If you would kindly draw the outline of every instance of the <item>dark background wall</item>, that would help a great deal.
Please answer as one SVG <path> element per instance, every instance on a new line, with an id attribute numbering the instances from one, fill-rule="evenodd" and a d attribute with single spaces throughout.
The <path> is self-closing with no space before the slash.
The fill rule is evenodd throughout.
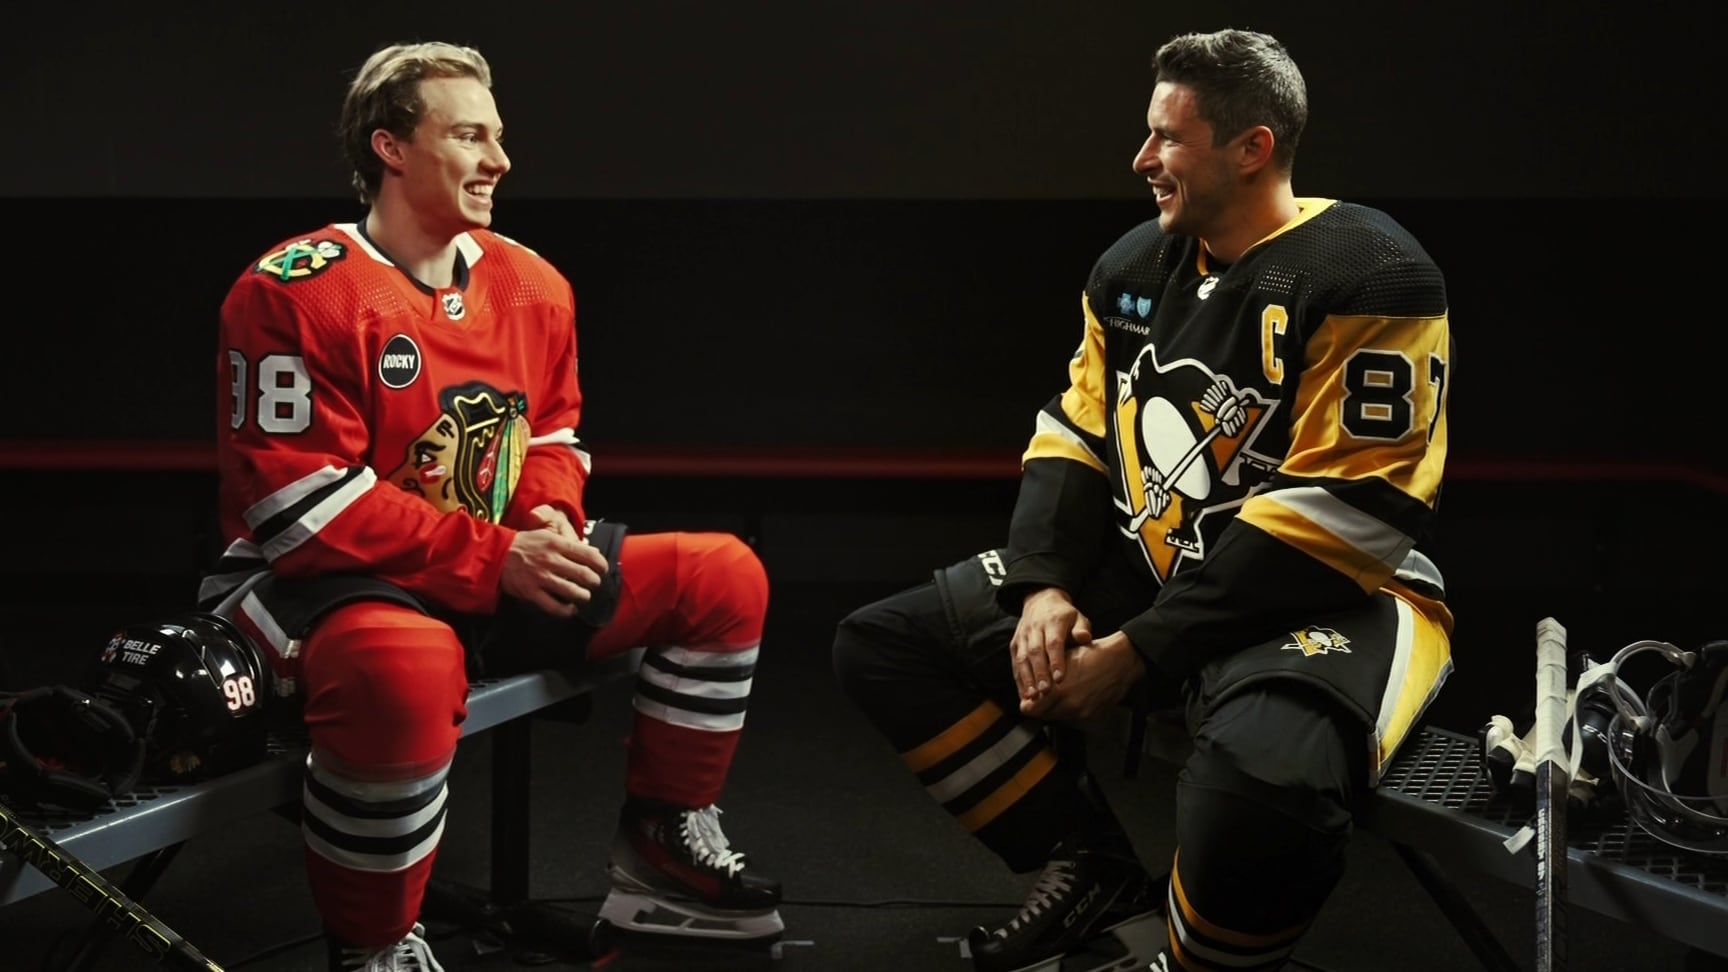
<path id="1" fill-rule="evenodd" d="M 1720 175 L 1699 148 L 1720 85 L 1706 32 L 1628 5 L 1466 2 L 1438 5 L 1218 3 L 1192 8 L 1130 0 L 851 4 L 838 2 L 380 3 L 348 10 L 210 2 L 155 6 L 105 2 L 28 6 L 0 45 L 11 151 L 0 152 L 0 188 L 22 233 L 13 248 L 13 277 L 55 282 L 20 299 L 48 300 L 4 367 L 22 401 L 55 401 L 54 422 L 23 422 L 9 436 L 87 439 L 204 437 L 215 398 L 191 378 L 208 357 L 215 309 L 231 279 L 280 237 L 358 216 L 331 128 L 346 80 L 365 55 L 383 41 L 438 37 L 476 44 L 491 58 L 515 167 L 501 190 L 497 226 L 551 256 L 577 284 L 595 441 L 1014 445 L 1054 384 L 1077 332 L 1074 302 L 1092 258 L 1119 233 L 1155 212 L 1128 163 L 1143 137 L 1151 50 L 1173 32 L 1232 24 L 1275 31 L 1303 63 L 1314 107 L 1297 172 L 1297 191 L 1379 204 L 1415 230 L 1447 271 L 1461 351 L 1454 418 L 1461 455 L 1656 457 L 1724 470 L 1728 459 L 1698 440 L 1691 417 L 1715 413 L 1715 387 L 1695 365 L 1728 350 L 1698 285 L 1720 244 L 1704 235 L 1724 211 Z"/>
<path id="2" fill-rule="evenodd" d="M 1245 25 L 1279 34 L 1305 68 L 1314 113 L 1297 169 L 1297 191 L 1377 204 L 1414 229 L 1446 271 L 1460 353 L 1452 394 L 1453 460 L 1445 507 L 1447 570 L 1459 594 L 1461 658 L 1474 666 L 1460 704 L 1488 704 L 1502 658 L 1524 660 L 1534 619 L 1555 612 L 1606 646 L 1645 636 L 1686 641 L 1717 633 L 1725 458 L 1717 440 L 1722 339 L 1712 280 L 1724 203 L 1719 167 L 1704 146 L 1721 86 L 1705 30 L 1630 5 L 1457 3 L 1447 5 L 1091 2 L 823 2 L 453 3 L 438 0 L 341 10 L 300 4 L 29 5 L 0 40 L 0 99 L 8 121 L 0 190 L 12 222 L 7 333 L 0 365 L 12 420 L 0 438 L 9 511 L 0 586 L 17 658 L 58 656 L 93 631 L 182 598 L 208 549 L 209 474 L 190 463 L 213 427 L 214 312 L 231 280 L 281 237 L 359 216 L 330 130 L 349 73 L 380 42 L 436 38 L 476 44 L 490 57 L 515 167 L 500 193 L 497 228 L 539 249 L 569 274 L 578 292 L 589 440 L 600 461 L 595 501 L 648 525 L 713 524 L 751 534 L 779 582 L 895 586 L 998 537 L 1013 483 L 901 479 L 606 476 L 608 451 L 911 449 L 1013 456 L 1042 400 L 1058 388 L 1078 329 L 1077 296 L 1093 257 L 1154 208 L 1127 164 L 1143 137 L 1151 50 L 1179 30 Z"/>
<path id="3" fill-rule="evenodd" d="M 947 0 L 941 3 L 766 0 L 524 3 L 514 0 L 323 5 L 224 2 L 30 4 L 10 15 L 3 79 L 14 147 L 0 161 L 8 195 L 259 198 L 337 196 L 345 181 L 329 131 L 347 76 L 377 44 L 410 38 L 472 42 L 489 55 L 519 169 L 505 185 L 519 198 L 1142 198 L 1126 164 L 1143 136 L 1148 60 L 1157 43 L 1181 30 L 1241 25 L 1277 33 L 1303 65 L 1314 109 L 1299 173 L 1306 193 L 1384 198 L 1680 198 L 1721 194 L 1716 171 L 1686 147 L 1718 87 L 1712 32 L 1639 4 L 1499 2 L 1301 4 L 1228 0 L 1186 5 L 1129 0 Z"/>

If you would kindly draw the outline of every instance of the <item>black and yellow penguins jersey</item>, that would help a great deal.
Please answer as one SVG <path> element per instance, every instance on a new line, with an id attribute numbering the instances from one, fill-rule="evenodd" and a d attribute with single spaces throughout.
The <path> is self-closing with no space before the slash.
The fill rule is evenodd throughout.
<path id="1" fill-rule="evenodd" d="M 1418 242 L 1389 216 L 1371 208 L 1323 199 L 1299 199 L 1300 214 L 1227 266 L 1217 265 L 1197 238 L 1168 235 L 1152 220 L 1123 235 L 1095 264 L 1083 298 L 1084 335 L 1069 365 L 1070 386 L 1042 409 L 1023 461 L 1023 478 L 1010 532 L 1010 568 L 999 598 L 1011 612 L 1031 590 L 1054 585 L 1075 593 L 1106 578 L 1117 599 L 1135 602 L 1120 627 L 1148 661 L 1168 676 L 1188 675 L 1209 656 L 1236 649 L 1325 610 L 1359 604 L 1389 584 L 1408 584 L 1432 596 L 1441 587 L 1437 569 L 1414 548 L 1433 520 L 1447 445 L 1445 410 L 1451 345 L 1444 277 Z"/>

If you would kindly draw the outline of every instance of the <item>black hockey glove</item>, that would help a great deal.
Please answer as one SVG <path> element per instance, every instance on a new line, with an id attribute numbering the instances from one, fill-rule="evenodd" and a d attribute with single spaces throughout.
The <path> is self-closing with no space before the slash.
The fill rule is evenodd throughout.
<path id="1" fill-rule="evenodd" d="M 66 685 L 48 685 L 18 693 L 0 693 L 0 791 L 28 805 L 58 807 L 79 812 L 92 812 L 136 786 L 143 766 L 144 744 L 118 710 L 80 690 Z"/>

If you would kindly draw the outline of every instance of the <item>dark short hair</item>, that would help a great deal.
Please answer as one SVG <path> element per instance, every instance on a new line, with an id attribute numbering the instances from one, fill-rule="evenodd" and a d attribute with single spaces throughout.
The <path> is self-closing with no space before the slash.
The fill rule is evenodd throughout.
<path id="1" fill-rule="evenodd" d="M 1199 115 L 1213 127 L 1215 144 L 1222 144 L 1252 127 L 1264 124 L 1274 135 L 1273 163 L 1286 174 L 1293 168 L 1297 145 L 1308 118 L 1305 81 L 1286 48 L 1271 35 L 1246 30 L 1226 29 L 1208 33 L 1189 33 L 1173 37 L 1159 48 L 1152 62 L 1157 80 L 1184 85 L 1193 90 Z"/>

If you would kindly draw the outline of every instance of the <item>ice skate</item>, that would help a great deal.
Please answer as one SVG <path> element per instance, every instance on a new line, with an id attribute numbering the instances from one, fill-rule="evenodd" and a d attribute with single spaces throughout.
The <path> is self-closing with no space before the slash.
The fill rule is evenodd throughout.
<path id="1" fill-rule="evenodd" d="M 975 927 L 967 939 L 977 972 L 1100 972 L 1145 968 L 1166 941 L 1160 888 L 1131 853 L 1066 842 L 1058 847 L 1035 884 L 1020 912 L 1005 925 L 993 931 Z"/>
<path id="2" fill-rule="evenodd" d="M 1168 938 L 1166 919 L 1162 913 L 1148 912 L 1130 917 L 1060 954 L 1019 967 L 1015 972 L 1177 972 L 1164 951 Z"/>
<path id="3" fill-rule="evenodd" d="M 626 934 L 702 939 L 740 943 L 772 943 L 785 927 L 777 909 L 782 894 L 779 882 L 747 869 L 743 853 L 733 850 L 719 825 L 719 808 L 712 806 L 695 809 L 635 804 L 626 807 L 612 850 L 609 871 L 613 886 L 600 910 L 600 918 Z"/>

